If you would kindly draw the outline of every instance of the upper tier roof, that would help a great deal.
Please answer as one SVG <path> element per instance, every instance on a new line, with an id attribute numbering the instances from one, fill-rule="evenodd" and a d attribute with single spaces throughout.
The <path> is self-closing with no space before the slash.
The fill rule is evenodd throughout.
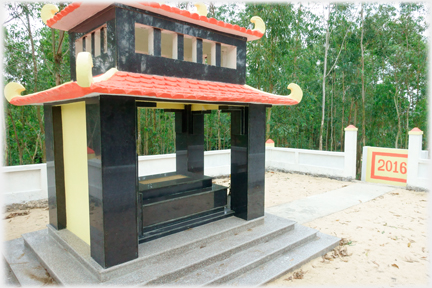
<path id="1" fill-rule="evenodd" d="M 220 21 L 213 18 L 208 18 L 205 16 L 200 16 L 196 13 L 192 13 L 189 11 L 154 2 L 141 2 L 137 3 L 131 2 L 126 5 L 152 12 L 172 18 L 215 30 L 222 32 L 247 38 L 248 41 L 260 39 L 264 34 L 257 30 L 252 30 Z M 114 3 L 100 3 L 76 2 L 67 6 L 53 17 L 46 22 L 49 27 L 65 31 L 68 31 L 92 16 L 113 4 Z"/>
<path id="2" fill-rule="evenodd" d="M 47 90 L 28 95 L 13 97 L 9 102 L 14 105 L 27 105 L 34 104 L 53 103 L 70 100 L 76 100 L 80 98 L 96 96 L 101 94 L 106 95 L 112 95 L 144 97 L 151 101 L 172 100 L 194 102 L 245 104 L 293 105 L 298 104 L 301 100 L 301 95 L 298 101 L 290 96 L 281 96 L 263 92 L 246 85 L 224 83 L 220 82 L 197 80 L 185 78 L 168 77 L 118 71 L 106 80 L 92 83 L 90 87 L 86 88 L 81 87 L 75 82 L 69 82 L 52 88 Z"/>

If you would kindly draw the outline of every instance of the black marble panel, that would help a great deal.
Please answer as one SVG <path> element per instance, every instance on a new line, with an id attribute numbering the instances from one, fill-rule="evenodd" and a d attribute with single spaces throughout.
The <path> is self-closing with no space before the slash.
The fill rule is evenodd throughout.
<path id="1" fill-rule="evenodd" d="M 146 205 L 143 205 L 143 227 L 165 222 L 183 217 L 210 210 L 219 207 L 225 206 L 227 202 L 227 191 L 225 186 L 213 185 L 213 189 L 204 192 L 199 190 L 195 193 L 175 198 Z"/>
<path id="2" fill-rule="evenodd" d="M 89 166 L 91 245 L 91 255 L 102 267 L 106 268 L 129 261 L 138 257 L 137 212 L 137 161 L 135 137 L 136 121 L 136 108 L 134 99 L 130 98 L 101 95 L 99 103 L 88 100 L 86 107 L 87 113 L 88 141 L 97 156 L 88 160 Z M 100 156 L 96 154 L 99 148 Z"/>
<path id="3" fill-rule="evenodd" d="M 86 119 L 87 141 L 87 147 L 95 152 L 93 156 L 88 150 L 88 172 L 89 194 L 90 231 L 90 242 L 91 255 L 95 261 L 104 267 L 105 259 L 104 219 L 103 210 L 103 201 L 102 170 L 101 140 L 100 113 L 100 104 L 99 97 L 86 99 Z"/>
<path id="4" fill-rule="evenodd" d="M 102 54 L 106 53 L 105 48 L 106 29 L 107 28 L 101 28 L 100 33 L 100 42 L 101 54 Z"/>
<path id="5" fill-rule="evenodd" d="M 178 34 L 177 37 L 177 46 L 178 44 L 177 51 L 177 59 L 183 61 L 184 59 L 184 36 L 180 34 Z"/>
<path id="6" fill-rule="evenodd" d="M 123 63 L 120 60 L 118 69 L 121 71 L 126 71 L 136 73 L 150 74 L 174 77 L 188 78 L 200 80 L 207 80 L 223 82 L 235 84 L 245 84 L 245 73 L 240 72 L 239 69 L 234 69 L 203 64 L 162 57 L 155 57 L 150 55 L 135 53 Z"/>
<path id="7" fill-rule="evenodd" d="M 220 43 L 216 43 L 216 65 L 217 67 L 221 67 L 221 45 Z"/>
<path id="8" fill-rule="evenodd" d="M 161 56 L 161 30 L 156 28 L 153 30 L 154 44 L 154 56 L 159 57 Z M 135 29 L 133 32 L 134 33 Z"/>
<path id="9" fill-rule="evenodd" d="M 118 62 L 117 68 L 121 71 L 127 71 L 136 73 L 151 74 L 178 77 L 184 77 L 202 80 L 209 80 L 240 84 L 245 84 L 246 66 L 245 59 L 239 59 L 239 57 L 246 57 L 246 38 L 226 34 L 183 22 L 167 18 L 159 15 L 120 4 L 116 5 L 116 27 Z M 158 28 L 155 31 L 159 29 L 166 29 L 181 34 L 189 35 L 195 37 L 200 40 L 206 39 L 220 43 L 232 45 L 237 47 L 237 69 L 232 69 L 185 61 L 155 56 L 135 53 L 135 23 L 138 23 Z M 202 56 L 198 57 L 198 62 L 202 62 Z"/>
<path id="10" fill-rule="evenodd" d="M 202 39 L 197 39 L 197 45 L 196 50 L 197 48 L 196 52 L 197 56 L 197 63 L 198 63 L 202 64 L 203 62 L 202 55 L 203 57 L 203 43 Z"/>
<path id="11" fill-rule="evenodd" d="M 91 33 L 91 54 L 94 59 L 95 55 L 95 32 Z"/>
<path id="12" fill-rule="evenodd" d="M 61 111 L 61 107 L 55 107 L 45 104 L 44 110 L 45 139 L 47 170 L 49 217 L 49 224 L 59 230 L 66 228 L 66 214 L 65 191 L 64 169 L 63 148 L 62 126 Z"/>
<path id="13" fill-rule="evenodd" d="M 191 105 L 185 105 L 185 110 L 177 112 L 175 112 L 176 140 L 176 170 L 178 173 L 187 172 L 197 173 L 198 174 L 203 175 L 204 167 L 204 114 L 194 113 L 191 110 Z"/>
<path id="14" fill-rule="evenodd" d="M 248 205 L 247 220 L 260 217 L 264 215 L 265 177 L 265 140 L 266 128 L 265 124 L 266 116 L 266 109 L 264 105 L 255 105 L 249 105 L 248 118 L 248 133 L 249 137 L 248 152 Z"/>
<path id="15" fill-rule="evenodd" d="M 170 177 L 178 175 L 175 171 L 170 173 L 166 173 L 154 175 L 147 176 L 143 176 L 138 178 L 139 184 L 139 190 L 142 194 L 143 203 L 151 203 L 159 201 L 164 200 L 170 199 L 173 195 L 190 190 L 209 188 L 211 188 L 212 184 L 212 178 L 210 177 L 193 173 L 181 173 L 181 175 L 186 177 L 169 180 Z M 160 182 L 146 184 L 145 181 L 152 180 L 156 178 L 163 178 L 168 179 Z"/>
<path id="16" fill-rule="evenodd" d="M 233 111 L 231 117 L 231 140 L 231 209 L 235 211 L 235 215 L 246 220 L 254 219 L 264 215 L 264 200 L 265 154 L 265 105 L 250 105 L 243 111 Z"/>
<path id="17" fill-rule="evenodd" d="M 76 58 L 75 54 L 76 52 L 75 41 L 79 38 L 79 34 L 71 32 L 68 32 L 69 36 L 69 48 L 70 66 L 70 70 L 71 80 L 76 81 Z"/>
<path id="18" fill-rule="evenodd" d="M 115 4 L 69 31 L 71 74 L 72 80 L 76 81 L 75 52 L 75 40 L 105 23 L 109 26 L 105 31 L 104 36 L 108 37 L 108 49 L 93 59 L 93 75 L 98 75 L 104 73 L 111 68 L 116 67 L 121 71 L 177 77 L 186 77 L 201 80 L 209 80 L 240 84 L 244 84 L 246 75 L 246 38 L 216 31 L 185 22 L 176 20 L 160 15 L 121 4 Z M 155 56 L 135 54 L 135 22 L 175 32 L 179 34 L 184 34 L 201 39 L 205 39 L 238 47 L 237 48 L 237 69 L 224 68 L 219 65 L 213 66 L 202 64 L 199 56 L 197 63 L 183 61 L 183 38 L 179 36 L 178 49 L 178 59 L 161 58 L 159 53 L 160 45 L 156 46 L 155 41 Z M 84 51 L 90 51 L 92 47 L 84 47 Z M 154 38 L 157 42 L 157 32 Z"/>
<path id="19" fill-rule="evenodd" d="M 99 75 L 104 73 L 110 69 L 116 67 L 117 59 L 117 47 L 115 29 L 115 18 L 106 22 L 107 28 L 103 28 L 103 37 L 101 37 L 101 53 L 98 57 L 93 57 L 93 65 L 92 72 L 93 76 Z M 70 60 L 70 67 L 71 79 L 76 82 L 76 71 L 75 40 L 83 36 L 86 33 L 79 33 L 69 32 L 69 38 Z M 104 46 L 104 37 L 107 37 L 107 51 L 105 51 Z"/>
<path id="20" fill-rule="evenodd" d="M 178 219 L 178 220 L 169 221 L 169 223 L 156 224 L 149 227 L 149 228 L 142 230 L 144 231 L 143 235 L 139 239 L 139 243 L 143 243 L 146 242 L 175 233 L 212 222 L 223 219 L 229 217 L 234 216 L 234 212 L 231 210 L 227 210 L 223 207 L 220 207 L 207 211 Z"/>
<path id="21" fill-rule="evenodd" d="M 236 46 L 242 42 L 246 43 L 247 38 L 218 31 L 183 21 L 174 19 L 148 11 L 139 9 L 122 4 L 115 4 L 117 10 L 122 10 L 127 15 L 126 17 L 141 24 L 151 26 L 160 29 L 169 30 L 181 34 L 189 35 L 197 38 L 204 39 Z"/>
<path id="22" fill-rule="evenodd" d="M 104 267 L 105 260 L 104 247 L 103 195 L 102 182 L 102 169 L 101 142 L 100 119 L 100 106 L 99 97 L 86 99 L 86 129 L 87 135 L 88 159 L 88 173 L 89 195 L 90 230 L 90 243 L 91 255 L 95 261 Z M 94 153 L 90 153 L 92 149 Z"/>

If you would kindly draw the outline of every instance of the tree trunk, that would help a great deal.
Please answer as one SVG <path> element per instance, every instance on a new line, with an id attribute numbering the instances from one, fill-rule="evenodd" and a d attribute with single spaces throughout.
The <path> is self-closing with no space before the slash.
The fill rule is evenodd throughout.
<path id="1" fill-rule="evenodd" d="M 171 128 L 172 138 L 171 142 L 172 144 L 170 151 L 167 153 L 172 153 L 176 151 L 175 145 L 176 141 L 175 126 L 175 113 L 169 113 L 170 117 Z"/>
<path id="2" fill-rule="evenodd" d="M 326 33 L 325 53 L 324 60 L 323 83 L 322 108 L 322 115 L 320 131 L 319 142 L 319 150 L 322 150 L 322 140 L 324 124 L 325 114 L 325 88 L 326 76 L 327 70 L 326 72 L 327 66 L 327 60 L 329 44 L 329 38 L 330 30 L 329 32 L 330 12 L 330 2 L 328 5 L 328 15 Z"/>
<path id="3" fill-rule="evenodd" d="M 265 109 L 267 110 L 266 127 L 266 139 L 267 141 L 270 137 L 270 133 L 271 125 L 270 125 L 272 110 L 271 112 L 272 107 Z M 270 78 L 269 82 L 270 80 L 269 92 L 272 93 L 273 93 L 273 90 L 274 86 L 272 82 L 271 77 Z"/>
<path id="4" fill-rule="evenodd" d="M 11 120 L 14 131 L 15 140 L 17 145 L 19 157 L 19 161 L 20 165 L 23 165 L 23 148 L 21 144 L 20 145 L 20 140 L 17 131 L 14 119 L 11 114 L 10 110 L 8 110 L 8 114 Z"/>
<path id="5" fill-rule="evenodd" d="M 357 121 L 356 123 L 357 119 L 358 106 L 357 102 L 355 102 L 354 117 L 354 121 L 353 119 L 354 124 L 352 125 L 357 126 Z"/>
<path id="6" fill-rule="evenodd" d="M 220 131 L 221 127 L 220 114 L 220 110 L 217 110 L 218 118 L 218 131 L 217 129 L 218 137 L 218 150 L 221 150 L 221 142 Z"/>
<path id="7" fill-rule="evenodd" d="M 325 131 L 326 129 L 325 145 L 325 150 L 328 151 L 329 149 L 328 150 L 329 136 L 329 130 L 330 126 L 328 122 L 327 123 L 327 124 L 325 128 L 326 128 Z M 326 119 L 330 119 L 330 111 L 326 112 L 328 113 L 327 117 L 329 117 Z"/>
<path id="8" fill-rule="evenodd" d="M 364 28 L 364 5 L 362 2 L 361 7 L 361 42 L 360 40 L 361 48 L 361 59 L 362 71 L 361 75 L 362 87 L 362 106 L 363 104 L 362 111 L 362 141 L 364 147 L 365 145 L 366 136 L 365 129 L 365 124 L 366 120 L 365 113 L 365 93 L 364 66 L 364 48 L 363 44 Z"/>
<path id="9" fill-rule="evenodd" d="M 345 94 L 346 92 L 344 82 L 344 72 L 342 72 L 342 104 L 341 129 L 341 135 L 340 139 L 341 147 L 340 151 L 345 151 L 343 150 L 344 148 L 344 114 L 345 98 Z"/>
<path id="10" fill-rule="evenodd" d="M 270 137 L 270 126 L 271 114 L 272 110 L 271 112 L 271 107 L 269 108 L 267 108 L 267 112 L 266 127 L 266 139 L 267 141 Z"/>
<path id="11" fill-rule="evenodd" d="M 408 84 L 409 83 L 406 83 L 405 87 L 408 89 L 407 98 L 408 96 L 408 107 L 406 113 L 406 126 L 405 147 L 403 148 L 407 149 L 408 147 L 408 141 L 409 123 L 409 118 L 411 102 L 412 102 L 411 90 Z"/>
<path id="12" fill-rule="evenodd" d="M 149 123 L 148 118 L 148 109 L 145 109 L 145 122 L 144 139 L 144 155 L 148 155 L 149 154 L 148 151 L 148 133 Z"/>
<path id="13" fill-rule="evenodd" d="M 335 90 L 335 73 L 333 73 L 333 77 L 332 90 L 331 98 L 330 121 L 330 151 L 333 151 L 333 144 L 334 146 L 333 138 L 334 134 L 333 115 L 333 102 Z"/>
<path id="14" fill-rule="evenodd" d="M 398 143 L 399 137 L 401 133 L 401 127 L 400 114 L 398 100 L 397 101 L 398 93 L 398 87 L 396 87 L 396 91 L 394 97 L 394 101 L 397 114 L 398 126 L 398 128 L 395 141 L 395 148 L 398 148 Z M 396 82 L 397 84 L 397 81 Z"/>
<path id="15" fill-rule="evenodd" d="M 34 42 L 33 36 L 31 28 L 30 18 L 28 13 L 26 13 L 27 29 L 31 45 L 32 55 L 33 66 L 34 88 L 33 93 L 37 92 L 38 90 L 37 86 L 38 76 L 38 72 Z M 45 134 L 44 129 L 44 125 L 41 114 L 41 106 L 38 105 L 36 108 L 36 111 L 40 132 L 43 136 Z M 46 161 L 45 141 L 41 141 L 42 143 L 41 147 L 42 153 L 42 162 L 45 163 Z M 37 148 L 37 144 L 36 142 L 36 146 Z"/>
<path id="16" fill-rule="evenodd" d="M 142 144 L 141 127 L 141 108 L 138 108 L 137 111 L 137 153 L 138 155 L 142 155 Z"/>

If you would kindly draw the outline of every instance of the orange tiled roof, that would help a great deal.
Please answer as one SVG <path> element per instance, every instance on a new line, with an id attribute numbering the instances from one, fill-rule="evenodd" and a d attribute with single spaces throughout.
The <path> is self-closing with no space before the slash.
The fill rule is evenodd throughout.
<path id="1" fill-rule="evenodd" d="M 287 96 L 280 96 L 267 93 L 254 89 L 246 85 L 224 83 L 220 82 L 196 80 L 185 78 L 181 78 L 151 75 L 118 71 L 112 77 L 104 81 L 93 83 L 90 87 L 86 88 L 81 87 L 75 82 L 66 83 L 44 91 L 24 96 L 11 98 L 10 103 L 17 106 L 23 105 L 38 104 L 76 99 L 88 96 L 95 96 L 99 94 L 109 94 L 156 98 L 153 100 L 176 100 L 219 103 L 247 104 L 251 103 L 260 104 L 283 105 L 295 105 L 299 102 Z"/>
<path id="2" fill-rule="evenodd" d="M 201 16 L 196 13 L 192 13 L 189 11 L 154 2 L 140 2 L 138 3 L 128 3 L 127 5 L 157 13 L 172 18 L 199 25 L 219 31 L 241 36 L 246 37 L 248 41 L 260 39 L 264 34 L 256 30 L 252 30 L 228 23 L 204 16 Z M 66 31 L 74 27 L 90 17 L 101 11 L 113 3 L 100 3 L 76 2 L 67 6 L 53 17 L 46 22 L 49 27 Z"/>

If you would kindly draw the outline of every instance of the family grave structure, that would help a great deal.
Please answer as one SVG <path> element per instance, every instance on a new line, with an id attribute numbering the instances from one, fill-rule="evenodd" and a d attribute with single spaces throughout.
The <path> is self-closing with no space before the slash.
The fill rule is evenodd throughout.
<path id="1" fill-rule="evenodd" d="M 43 105 L 44 111 L 48 188 L 49 216 L 48 229 L 22 235 L 26 246 L 32 249 L 41 263 L 60 284 L 80 284 L 69 279 L 66 272 L 55 271 L 55 265 L 71 265 L 52 248 L 56 245 L 64 246 L 69 254 L 79 262 L 83 270 L 82 283 L 162 284 L 186 276 L 192 268 L 222 260 L 252 245 L 228 238 L 237 247 L 218 255 L 218 244 L 212 248 L 215 257 L 173 272 L 169 271 L 163 276 L 148 279 L 135 273 L 153 274 L 152 269 L 146 267 L 155 261 L 169 262 L 169 255 L 190 258 L 199 257 L 186 251 L 203 249 L 209 243 L 237 235 L 234 231 L 250 231 L 258 227 L 263 230 L 255 242 L 264 245 L 265 241 L 294 229 L 299 224 L 264 213 L 265 139 L 266 108 L 275 105 L 297 105 L 302 99 L 302 88 L 292 83 L 287 87 L 292 91 L 288 97 L 263 92 L 246 85 L 246 42 L 259 40 L 265 33 L 265 22 L 257 16 L 251 18 L 256 27 L 252 30 L 209 18 L 204 4 L 197 4 L 198 14 L 159 3 L 82 3 L 71 3 L 61 12 L 52 4 L 45 5 L 41 13 L 43 21 L 50 27 L 68 32 L 72 81 L 41 92 L 20 96 L 25 87 L 15 82 L 5 86 L 5 96 L 12 105 Z M 137 109 L 159 109 L 175 115 L 175 130 L 176 170 L 170 173 L 138 177 L 137 154 Z M 212 184 L 212 178 L 204 174 L 204 116 L 213 110 L 231 114 L 231 187 Z M 300 227 L 308 240 L 324 239 L 311 257 L 324 253 L 336 245 L 338 239 Z M 293 247 L 307 241 L 300 237 Z M 165 245 L 166 251 L 154 252 Z"/>

